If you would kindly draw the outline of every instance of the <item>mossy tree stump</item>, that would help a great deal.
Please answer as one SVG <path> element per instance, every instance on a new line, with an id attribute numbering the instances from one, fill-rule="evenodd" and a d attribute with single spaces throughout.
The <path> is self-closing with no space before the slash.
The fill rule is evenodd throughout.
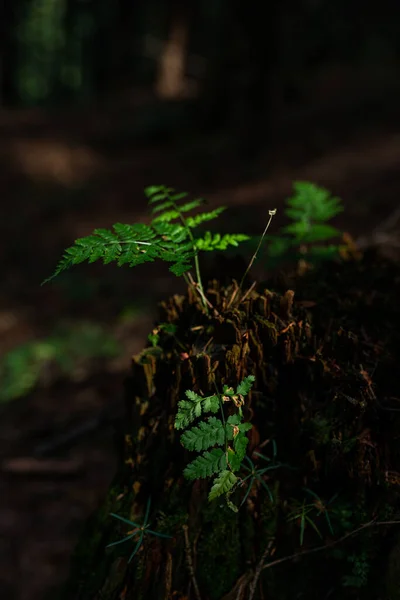
<path id="1" fill-rule="evenodd" d="M 282 286 L 281 293 L 261 286 L 242 295 L 235 284 L 225 288 L 213 280 L 206 295 L 215 309 L 206 316 L 193 290 L 162 303 L 159 322 L 176 325 L 173 336 L 160 329 L 158 345 L 149 347 L 133 359 L 133 372 L 127 383 L 124 461 L 100 511 L 91 519 L 76 552 L 65 598 L 77 600 L 195 599 L 210 600 L 313 598 L 377 598 L 384 587 L 385 564 L 382 558 L 394 539 L 393 526 L 371 524 L 354 535 L 347 535 L 369 521 L 394 521 L 398 513 L 400 474 L 399 412 L 392 410 L 400 396 L 396 362 L 399 356 L 400 311 L 398 307 L 400 272 L 393 264 L 367 253 L 360 261 L 327 264 L 322 271 L 290 281 L 290 290 Z M 258 469 L 266 465 L 254 452 L 262 452 L 275 466 L 255 480 L 244 503 L 236 513 L 223 498 L 208 503 L 209 480 L 186 481 L 181 473 L 192 458 L 180 443 L 180 433 L 173 427 L 178 403 L 188 389 L 207 396 L 226 385 L 235 386 L 250 373 L 257 378 L 244 407 L 245 419 L 252 423 L 247 453 Z M 172 536 L 170 540 L 149 534 L 130 563 L 134 539 L 106 550 L 108 544 L 126 536 L 130 527 L 109 516 L 111 512 L 140 524 L 150 497 L 150 530 Z M 239 485 L 229 499 L 238 508 L 247 492 L 246 485 Z M 295 558 L 267 568 L 271 562 L 295 554 Z"/>

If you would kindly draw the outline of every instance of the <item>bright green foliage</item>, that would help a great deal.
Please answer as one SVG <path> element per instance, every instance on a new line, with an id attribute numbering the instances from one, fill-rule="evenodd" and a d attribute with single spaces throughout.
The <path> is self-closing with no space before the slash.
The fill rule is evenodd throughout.
<path id="1" fill-rule="evenodd" d="M 255 380 L 255 376 L 251 375 L 249 375 L 243 379 L 241 383 L 237 386 L 236 393 L 244 396 L 248 394 L 250 391 L 253 384 Z M 227 391 L 227 395 L 230 395 L 229 391 Z"/>
<path id="2" fill-rule="evenodd" d="M 186 391 L 187 400 L 181 400 L 178 404 L 178 410 L 175 420 L 175 429 L 185 429 L 197 418 L 206 412 L 216 413 L 220 408 L 222 420 L 212 416 L 184 432 L 181 437 L 181 444 L 190 451 L 203 452 L 203 454 L 194 459 L 184 470 L 184 476 L 190 480 L 207 477 L 218 474 L 210 493 L 209 500 L 230 491 L 238 479 L 234 473 L 239 470 L 246 453 L 248 441 L 245 433 L 252 428 L 252 424 L 242 422 L 242 416 L 241 405 L 244 401 L 244 397 L 249 393 L 255 379 L 254 375 L 249 375 L 235 389 L 224 386 L 222 398 L 218 395 L 203 397 L 190 390 Z M 223 404 L 232 402 L 238 407 L 238 413 L 231 415 L 225 420 L 223 409 Z M 214 446 L 225 446 L 224 450 Z M 232 445 L 227 444 L 232 441 Z"/>
<path id="3" fill-rule="evenodd" d="M 198 426 L 194 427 L 182 434 L 181 439 L 183 446 L 189 450 L 200 452 L 209 448 L 215 445 L 223 446 L 226 438 L 226 432 L 222 422 L 218 419 L 214 417 L 209 417 L 207 422 L 200 422 Z"/>
<path id="4" fill-rule="evenodd" d="M 215 413 L 218 412 L 220 405 L 218 396 L 214 395 L 206 397 L 200 396 L 193 391 L 187 390 L 185 393 L 188 399 L 189 400 L 181 400 L 178 404 L 178 412 L 175 421 L 175 429 L 183 429 L 191 423 L 204 412 L 211 412 Z"/>
<path id="5" fill-rule="evenodd" d="M 217 218 L 225 209 L 223 206 L 212 211 L 200 213 L 194 216 L 186 216 L 187 213 L 200 207 L 204 201 L 200 199 L 178 204 L 182 200 L 187 197 L 187 193 L 174 193 L 174 189 L 164 186 L 150 186 L 144 191 L 154 217 L 149 225 L 141 223 L 133 224 L 114 223 L 112 230 L 102 229 L 95 229 L 91 235 L 76 240 L 74 245 L 66 250 L 53 275 L 44 282 L 49 281 L 62 272 L 72 266 L 86 261 L 90 263 L 100 260 L 105 264 L 116 262 L 118 266 L 127 265 L 132 267 L 159 259 L 171 263 L 170 270 L 177 276 L 185 275 L 193 267 L 193 260 L 196 262 L 198 251 L 226 250 L 229 246 L 235 246 L 251 238 L 243 234 L 229 234 L 223 235 L 207 232 L 201 237 L 195 237 L 191 231 L 203 223 Z M 199 272 L 196 264 L 196 269 L 199 283 Z"/>
<path id="6" fill-rule="evenodd" d="M 219 234 L 212 234 L 207 231 L 203 238 L 195 239 L 195 245 L 197 249 L 203 251 L 226 250 L 230 246 L 238 246 L 240 242 L 249 240 L 251 238 L 249 236 L 242 234 L 227 234 L 222 236 Z"/>

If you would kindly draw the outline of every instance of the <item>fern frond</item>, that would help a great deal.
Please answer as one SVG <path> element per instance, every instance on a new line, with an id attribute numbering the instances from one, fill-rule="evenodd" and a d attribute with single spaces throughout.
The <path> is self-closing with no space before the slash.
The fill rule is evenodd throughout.
<path id="1" fill-rule="evenodd" d="M 234 449 L 237 457 L 240 462 L 239 467 L 244 458 L 246 454 L 246 448 L 248 444 L 249 440 L 242 431 L 234 438 Z"/>
<path id="2" fill-rule="evenodd" d="M 212 211 L 201 213 L 193 217 L 189 217 L 186 219 L 186 223 L 190 228 L 194 228 L 203 223 L 203 222 L 207 222 L 216 218 L 224 211 L 226 210 L 226 207 L 218 207 Z"/>
<path id="3" fill-rule="evenodd" d="M 238 247 L 239 243 L 251 239 L 250 236 L 243 234 L 227 234 L 223 235 L 219 234 L 213 234 L 210 232 L 206 232 L 203 238 L 197 238 L 195 241 L 195 246 L 198 250 L 205 251 L 226 250 L 230 246 Z"/>
<path id="4" fill-rule="evenodd" d="M 199 207 L 203 202 L 201 199 L 197 199 L 182 205 L 179 205 L 176 210 L 174 207 L 172 210 L 166 211 L 154 218 L 153 223 L 158 222 L 169 222 L 175 219 L 180 218 L 182 213 L 188 212 L 194 209 Z M 173 201 L 169 201 L 159 205 L 158 205 L 152 209 L 152 213 L 154 214 L 158 212 L 164 211 L 164 209 L 171 208 L 177 205 Z"/>
<path id="5" fill-rule="evenodd" d="M 343 211 L 343 207 L 339 198 L 333 197 L 328 190 L 313 183 L 301 181 L 296 181 L 293 185 L 295 195 L 287 200 L 287 204 L 291 207 L 285 210 L 285 214 L 295 221 L 301 220 L 305 215 L 315 221 L 326 221 Z"/>
<path id="6" fill-rule="evenodd" d="M 227 470 L 223 470 L 218 476 L 215 480 L 208 497 L 209 501 L 210 501 L 230 491 L 237 482 L 237 477 L 231 471 Z"/>
<path id="7" fill-rule="evenodd" d="M 159 259 L 167 260 L 174 263 L 171 269 L 176 275 L 181 275 L 192 268 L 191 261 L 196 254 L 192 244 L 188 241 L 188 233 L 186 229 L 178 224 L 158 223 L 153 227 L 141 223 L 130 225 L 118 223 L 113 226 L 114 231 L 103 229 L 97 229 L 89 236 L 77 239 L 74 245 L 67 249 L 52 276 L 42 283 L 50 281 L 63 271 L 87 260 L 90 264 L 101 259 L 105 265 L 115 261 L 119 267 L 126 264 L 132 267 Z"/>
<path id="8" fill-rule="evenodd" d="M 255 376 L 253 375 L 249 375 L 244 378 L 238 386 L 237 385 L 236 393 L 245 396 L 249 393 L 255 380 Z"/>
<path id="9" fill-rule="evenodd" d="M 178 411 L 175 420 L 175 429 L 184 429 L 198 417 L 203 413 L 208 412 L 216 413 L 219 409 L 219 399 L 217 395 L 205 397 L 200 396 L 190 389 L 185 392 L 188 400 L 182 400 L 178 402 Z"/>
<path id="10" fill-rule="evenodd" d="M 207 452 L 193 460 L 184 470 L 184 476 L 188 479 L 206 478 L 227 468 L 226 456 L 223 450 L 219 448 L 215 448 Z"/>
<path id="11" fill-rule="evenodd" d="M 221 421 L 214 417 L 209 417 L 207 422 L 200 422 L 198 426 L 193 427 L 181 436 L 181 441 L 184 447 L 192 451 L 194 450 L 200 452 L 209 448 L 215 445 L 222 446 L 225 442 L 226 429 Z"/>
<path id="12" fill-rule="evenodd" d="M 148 203 L 151 204 L 164 200 L 167 200 L 170 193 L 174 191 L 174 189 L 163 185 L 159 185 L 157 186 L 149 186 L 145 188 L 144 193 L 148 199 Z"/>

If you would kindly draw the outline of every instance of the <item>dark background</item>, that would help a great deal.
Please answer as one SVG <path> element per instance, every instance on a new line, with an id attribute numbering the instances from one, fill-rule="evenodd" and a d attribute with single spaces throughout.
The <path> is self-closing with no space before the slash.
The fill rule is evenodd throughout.
<path id="1" fill-rule="evenodd" d="M 96 227 L 148 219 L 143 191 L 146 185 L 163 183 L 206 197 L 213 206 L 224 204 L 230 208 L 221 220 L 222 230 L 258 234 L 264 229 L 269 209 L 279 208 L 269 233 L 285 222 L 282 205 L 296 179 L 311 180 L 343 198 L 346 210 L 335 223 L 355 236 L 368 235 L 397 208 L 400 189 L 400 2 L 387 0 L 369 6 L 359 0 L 283 0 L 279 2 L 123 0 L 2 0 L 0 22 L 0 252 L 2 283 L 0 294 L 0 597 L 9 600 L 43 600 L 49 593 L 53 599 L 67 574 L 69 557 L 85 517 L 100 503 L 114 472 L 116 462 L 108 416 L 100 426 L 97 416 L 121 410 L 122 384 L 131 356 L 142 348 L 154 320 L 158 300 L 184 287 L 161 263 L 132 270 L 84 265 L 43 288 L 39 283 L 50 274 L 64 248 Z M 55 443 L 65 434 L 73 437 L 63 445 Z M 87 434 L 72 436 L 83 424 Z"/>

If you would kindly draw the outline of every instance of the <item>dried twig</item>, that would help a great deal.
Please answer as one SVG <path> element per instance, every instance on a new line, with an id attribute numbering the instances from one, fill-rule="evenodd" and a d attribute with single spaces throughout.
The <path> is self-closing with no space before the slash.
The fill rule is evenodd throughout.
<path id="1" fill-rule="evenodd" d="M 197 282 L 195 282 L 190 272 L 188 272 L 187 275 L 190 282 L 190 283 L 195 290 L 197 290 L 203 301 L 206 305 L 214 311 L 215 315 L 219 316 L 219 314 L 217 310 L 206 297 L 204 294 L 203 290 L 202 290 Z"/>
<path id="2" fill-rule="evenodd" d="M 357 534 L 363 530 L 369 527 L 374 526 L 380 526 L 400 524 L 400 521 L 375 521 L 373 520 L 369 522 L 364 524 L 358 528 L 346 534 L 337 540 L 328 543 L 302 552 L 293 554 L 271 562 L 263 566 L 261 570 L 267 569 L 277 565 L 278 564 L 296 559 L 297 558 L 301 558 L 306 555 L 317 552 L 322 551 L 337 545 L 337 544 L 341 543 L 346 539 L 352 536 Z"/>
<path id="3" fill-rule="evenodd" d="M 241 297 L 240 303 L 244 302 L 244 301 L 248 296 L 254 288 L 256 285 L 256 280 L 245 293 L 242 298 Z"/>
<path id="4" fill-rule="evenodd" d="M 249 590 L 249 596 L 248 600 L 252 600 L 254 596 L 256 588 L 257 583 L 261 573 L 265 559 L 270 554 L 274 540 L 275 539 L 271 539 L 268 543 L 266 548 L 257 566 L 254 577 L 250 585 Z"/>

